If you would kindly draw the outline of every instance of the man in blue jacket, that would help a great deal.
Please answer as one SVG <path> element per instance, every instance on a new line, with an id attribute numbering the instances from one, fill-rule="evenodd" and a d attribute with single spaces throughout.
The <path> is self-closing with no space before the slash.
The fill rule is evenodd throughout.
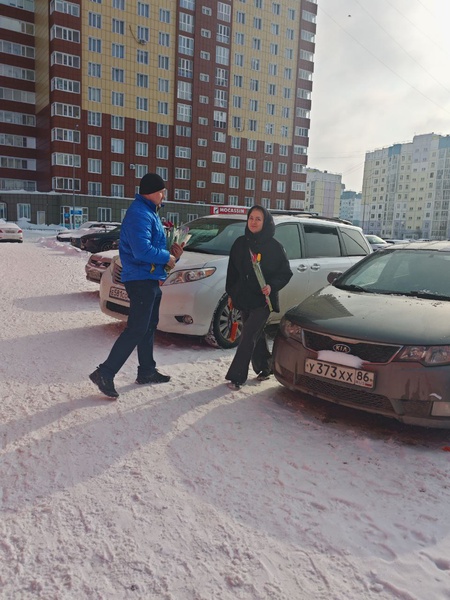
<path id="1" fill-rule="evenodd" d="M 114 377 L 129 357 L 136 347 L 138 356 L 138 371 L 136 383 L 141 384 L 169 382 L 170 377 L 157 371 L 153 355 L 154 335 L 158 324 L 161 295 L 160 282 L 165 280 L 167 276 L 166 266 L 171 270 L 183 252 L 182 246 L 174 243 L 169 252 L 166 248 L 166 236 L 158 213 L 166 194 L 165 183 L 159 175 L 154 173 L 148 173 L 141 179 L 139 192 L 127 210 L 121 227 L 119 253 L 122 266 L 121 278 L 130 300 L 130 307 L 127 326 L 115 342 L 107 359 L 89 377 L 102 393 L 116 399 L 119 395 L 114 386 Z"/>

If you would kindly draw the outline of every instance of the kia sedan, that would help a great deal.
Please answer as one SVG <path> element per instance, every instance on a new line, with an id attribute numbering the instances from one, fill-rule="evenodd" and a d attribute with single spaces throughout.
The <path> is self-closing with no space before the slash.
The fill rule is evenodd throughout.
<path id="1" fill-rule="evenodd" d="M 450 429 L 450 243 L 434 241 L 392 245 L 387 249 L 375 252 L 352 267 L 344 274 L 328 276 L 332 283 L 285 313 L 274 342 L 273 368 L 276 379 L 289 389 L 312 395 L 331 402 L 394 418 L 404 423 Z"/>

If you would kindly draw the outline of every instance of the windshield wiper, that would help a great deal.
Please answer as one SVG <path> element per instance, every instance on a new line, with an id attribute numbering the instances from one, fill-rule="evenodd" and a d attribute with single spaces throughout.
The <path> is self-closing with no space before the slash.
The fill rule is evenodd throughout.
<path id="1" fill-rule="evenodd" d="M 421 290 L 414 290 L 407 292 L 403 295 L 414 297 L 427 299 L 446 300 L 450 300 L 450 296 L 442 294 L 431 292 L 433 291 Z"/>
<path id="2" fill-rule="evenodd" d="M 352 284 L 347 285 L 345 284 L 340 284 L 335 286 L 336 287 L 340 289 L 351 291 L 364 292 L 370 291 L 358 285 Z"/>

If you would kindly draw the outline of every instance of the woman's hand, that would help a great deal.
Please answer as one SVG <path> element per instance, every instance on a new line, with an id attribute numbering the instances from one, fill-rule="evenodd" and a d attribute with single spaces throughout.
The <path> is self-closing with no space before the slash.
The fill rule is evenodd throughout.
<path id="1" fill-rule="evenodd" d="M 271 286 L 267 284 L 262 288 L 261 289 L 262 293 L 266 296 L 269 296 L 271 292 Z"/>

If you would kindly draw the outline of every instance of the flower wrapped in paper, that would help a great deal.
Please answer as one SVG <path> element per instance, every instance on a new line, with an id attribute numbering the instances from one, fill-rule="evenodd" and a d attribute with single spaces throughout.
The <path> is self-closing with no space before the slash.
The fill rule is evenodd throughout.
<path id="1" fill-rule="evenodd" d="M 165 227 L 164 228 L 166 236 L 166 248 L 170 253 L 173 244 L 180 244 L 178 245 L 183 246 L 188 242 L 191 237 L 191 234 L 189 234 L 189 229 L 187 226 L 175 227 Z M 165 267 L 166 272 L 170 272 L 170 268 L 167 264 Z M 155 269 L 155 266 L 156 265 L 152 264 L 151 271 L 152 273 Z"/>
<path id="2" fill-rule="evenodd" d="M 262 289 L 267 285 L 265 281 L 264 275 L 263 275 L 260 263 L 261 259 L 261 253 L 255 254 L 250 251 L 250 254 L 253 268 L 257 278 L 259 284 Z M 270 311 L 271 312 L 273 311 L 273 307 L 269 296 L 268 294 L 265 298 Z"/>
<path id="3" fill-rule="evenodd" d="M 165 227 L 166 239 L 166 246 L 167 250 L 171 251 L 173 244 L 180 244 L 178 245 L 183 246 L 190 240 L 191 236 L 189 232 L 189 227 L 185 225 L 178 227 Z M 170 271 L 170 267 L 166 266 L 166 272 Z"/>

